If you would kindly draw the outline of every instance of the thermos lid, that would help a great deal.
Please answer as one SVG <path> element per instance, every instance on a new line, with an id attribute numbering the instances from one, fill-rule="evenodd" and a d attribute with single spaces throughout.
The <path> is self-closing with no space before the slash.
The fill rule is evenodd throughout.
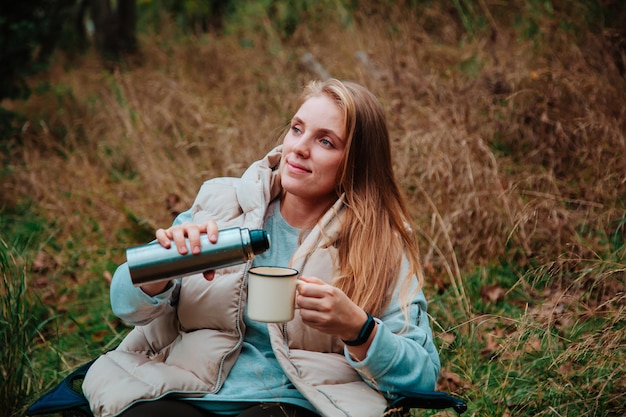
<path id="1" fill-rule="evenodd" d="M 270 245 L 270 241 L 269 236 L 266 231 L 262 230 L 249 230 L 250 237 L 251 247 L 254 254 L 259 254 L 264 252 L 269 249 Z"/>

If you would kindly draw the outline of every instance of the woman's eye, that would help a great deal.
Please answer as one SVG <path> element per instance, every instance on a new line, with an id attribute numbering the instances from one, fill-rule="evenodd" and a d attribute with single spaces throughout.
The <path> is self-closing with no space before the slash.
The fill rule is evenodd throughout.
<path id="1" fill-rule="evenodd" d="M 323 144 L 322 145 L 329 147 L 333 147 L 333 143 L 329 140 L 325 138 L 323 138 L 319 141 Z"/>
<path id="2" fill-rule="evenodd" d="M 294 134 L 299 134 L 301 133 L 300 129 L 296 126 L 292 126 L 291 129 Z"/>

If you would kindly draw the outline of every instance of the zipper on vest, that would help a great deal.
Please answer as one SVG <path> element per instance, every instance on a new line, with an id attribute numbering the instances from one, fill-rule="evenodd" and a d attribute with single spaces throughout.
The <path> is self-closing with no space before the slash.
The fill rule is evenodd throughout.
<path id="1" fill-rule="evenodd" d="M 247 260 L 243 277 L 241 281 L 238 299 L 238 304 L 236 321 L 236 325 L 238 337 L 238 341 L 232 349 L 222 356 L 219 367 L 216 381 L 214 389 L 209 393 L 213 394 L 217 393 L 221 388 L 224 382 L 223 369 L 224 363 L 233 353 L 237 351 L 242 344 L 244 339 L 243 332 L 241 328 L 241 324 L 243 320 L 243 316 L 242 295 L 246 285 L 248 272 L 252 265 L 252 260 Z"/>

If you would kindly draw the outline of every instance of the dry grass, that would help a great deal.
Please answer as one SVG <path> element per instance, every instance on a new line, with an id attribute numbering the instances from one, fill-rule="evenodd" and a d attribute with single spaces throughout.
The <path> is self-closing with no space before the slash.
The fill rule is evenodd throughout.
<path id="1" fill-rule="evenodd" d="M 540 35 L 526 39 L 512 23 L 512 16 L 499 13 L 500 2 L 478 2 L 491 10 L 490 34 L 467 39 L 458 15 L 436 6 L 416 13 L 401 7 L 363 8 L 350 25 L 341 20 L 347 9 L 308 20 L 288 39 L 266 18 L 227 34 L 183 38 L 166 22 L 157 33 L 141 36 L 141 56 L 110 73 L 90 53 L 71 62 L 59 55 L 49 72 L 33 82 L 49 80 L 55 88 L 24 103 L 6 103 L 30 116 L 20 138 L 7 141 L 11 155 L 10 172 L 0 187 L 6 208 L 25 199 L 32 202 L 35 212 L 57 225 L 56 241 L 73 240 L 87 256 L 72 272 L 80 283 L 90 279 L 90 266 L 108 258 L 113 264 L 123 261 L 122 249 L 143 239 L 155 228 L 170 224 L 172 213 L 189 207 L 203 180 L 216 176 L 236 175 L 275 144 L 281 127 L 290 117 L 302 85 L 315 76 L 298 63 L 303 54 L 310 51 L 333 77 L 356 80 L 374 90 L 388 110 L 397 174 L 405 191 L 423 243 L 423 257 L 430 281 L 428 292 L 449 295 L 453 312 L 434 304 L 438 332 L 460 330 L 464 341 L 478 349 L 488 343 L 503 376 L 500 389 L 478 370 L 469 347 L 465 357 L 449 356 L 459 371 L 503 396 L 501 413 L 538 393 L 518 393 L 507 403 L 510 371 L 530 368 L 526 343 L 534 334 L 554 370 L 576 363 L 581 352 L 599 349 L 595 363 L 604 369 L 617 364 L 611 352 L 624 352 L 624 258 L 626 175 L 626 87 L 614 46 L 599 32 L 575 33 L 560 29 L 553 21 L 540 21 Z M 507 325 L 477 326 L 484 315 L 473 299 L 480 296 L 467 276 L 477 268 L 486 268 L 499 261 L 531 272 L 519 275 L 507 294 L 519 288 L 535 298 L 526 311 L 500 313 Z M 556 293 L 572 302 L 555 304 L 566 330 L 555 337 L 553 315 L 546 316 L 543 306 L 552 304 Z M 605 317 L 600 321 L 611 333 L 591 332 L 590 339 L 574 330 L 593 317 Z M 47 248 L 57 269 L 76 254 Z M 615 392 L 624 387 L 624 371 L 615 371 L 605 379 Z M 606 374 L 587 382 L 597 398 L 607 399 L 598 383 Z M 594 362 L 590 361 L 571 371 L 577 382 Z M 493 277 L 478 277 L 478 287 Z M 568 383 L 567 375 L 556 382 Z"/>
<path id="2" fill-rule="evenodd" d="M 507 245 L 520 248 L 521 256 L 556 257 L 571 241 L 582 223 L 608 231 L 609 222 L 620 219 L 619 198 L 626 193 L 624 173 L 624 85 L 615 68 L 606 67 L 601 75 L 595 70 L 606 58 L 597 45 L 533 54 L 528 43 L 516 41 L 515 32 L 457 47 L 460 30 L 450 16 L 431 13 L 430 19 L 440 19 L 440 33 L 430 34 L 419 28 L 426 18 L 404 14 L 395 16 L 394 27 L 375 16 L 363 17 L 360 25 L 346 27 L 337 22 L 326 22 L 325 39 L 311 33 L 316 27 L 299 29 L 290 40 L 282 41 L 269 23 L 261 22 L 257 32 L 225 37 L 206 36 L 173 45 L 173 28 L 164 27 L 160 34 L 142 38 L 142 56 L 129 69 L 105 73 L 91 55 L 69 64 L 60 57 L 48 75 L 58 90 L 29 100 L 27 112 L 42 115 L 24 127 L 23 169 L 17 170 L 11 196 L 29 195 L 41 202 L 46 214 L 56 217 L 72 206 L 115 229 L 125 220 L 110 222 L 123 207 L 129 207 L 153 227 L 169 221 L 163 202 L 170 191 L 179 194 L 187 206 L 203 180 L 218 175 L 236 175 L 273 145 L 280 126 L 290 118 L 299 89 L 312 75 L 298 65 L 298 57 L 311 51 L 333 76 L 359 80 L 376 92 L 389 110 L 398 174 L 409 195 L 416 219 L 441 246 L 442 235 L 448 235 L 463 265 L 501 257 Z M 446 230 L 431 230 L 434 208 L 442 217 Z M 358 50 L 368 54 L 370 67 L 363 65 L 354 55 Z M 72 197 L 72 205 L 58 195 L 61 189 Z M 241 37 L 256 47 L 242 47 Z M 544 60 L 556 53 L 559 59 Z"/>

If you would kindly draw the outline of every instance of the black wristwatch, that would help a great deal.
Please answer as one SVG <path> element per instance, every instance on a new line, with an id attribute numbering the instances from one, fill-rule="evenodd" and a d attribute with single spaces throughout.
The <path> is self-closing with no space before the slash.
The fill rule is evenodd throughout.
<path id="1" fill-rule="evenodd" d="M 369 338 L 376 324 L 371 314 L 366 312 L 367 316 L 367 319 L 360 331 L 357 338 L 353 340 L 342 340 L 346 345 L 351 346 L 358 346 L 364 344 Z"/>

